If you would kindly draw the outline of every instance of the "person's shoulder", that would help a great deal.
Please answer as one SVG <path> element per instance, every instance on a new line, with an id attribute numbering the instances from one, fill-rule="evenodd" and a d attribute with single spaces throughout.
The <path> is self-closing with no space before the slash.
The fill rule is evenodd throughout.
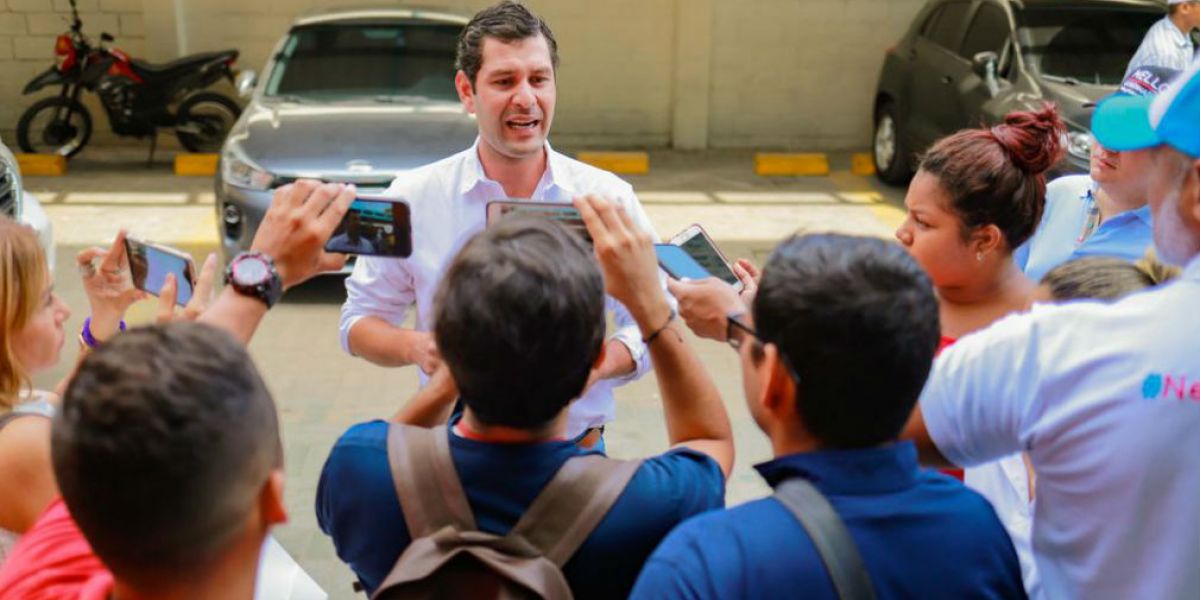
<path id="1" fill-rule="evenodd" d="M 474 146 L 442 159 L 408 170 L 398 173 L 385 192 L 384 196 L 393 196 L 404 197 L 418 190 L 424 190 L 432 186 L 449 184 L 458 174 L 465 165 Z"/>
<path id="2" fill-rule="evenodd" d="M 724 492 L 724 478 L 719 465 L 711 456 L 690 448 L 679 447 L 659 455 L 643 459 L 634 480 L 643 479 L 649 482 L 668 485 L 689 482 L 711 488 L 713 483 L 719 484 L 720 494 Z"/>
<path id="3" fill-rule="evenodd" d="M 575 185 L 577 193 L 585 194 L 589 193 L 610 194 L 619 196 L 623 199 L 631 198 L 633 191 L 632 185 L 611 172 L 596 167 L 555 151 L 553 167 L 564 170 L 563 174 Z M 561 177 L 556 173 L 556 178 Z"/>
<path id="4" fill-rule="evenodd" d="M 722 507 L 724 503 L 725 484 L 723 475 L 715 460 L 705 454 L 686 448 L 677 448 L 660 455 L 642 459 L 637 472 L 626 487 L 618 504 L 622 510 L 635 510 L 644 516 L 671 522 L 678 522 L 695 515 Z"/>

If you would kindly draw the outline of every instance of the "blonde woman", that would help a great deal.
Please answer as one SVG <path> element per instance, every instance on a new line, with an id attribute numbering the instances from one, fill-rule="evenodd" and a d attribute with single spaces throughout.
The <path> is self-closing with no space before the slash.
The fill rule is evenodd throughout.
<path id="1" fill-rule="evenodd" d="M 76 257 L 92 313 L 82 326 L 66 328 L 72 311 L 53 290 L 53 281 L 46 259 L 33 230 L 0 216 L 0 565 L 19 536 L 28 529 L 57 493 L 50 462 L 50 419 L 54 413 L 57 394 L 32 390 L 32 377 L 56 366 L 67 338 L 78 338 L 83 356 L 88 348 L 104 342 L 124 327 L 122 319 L 127 308 L 146 294 L 133 287 L 124 250 L 124 232 L 120 233 L 109 249 L 89 248 Z M 205 263 L 194 298 L 207 299 L 215 269 L 215 255 Z M 175 302 L 173 292 L 164 302 Z M 54 391 L 59 392 L 65 385 L 65 379 Z"/>

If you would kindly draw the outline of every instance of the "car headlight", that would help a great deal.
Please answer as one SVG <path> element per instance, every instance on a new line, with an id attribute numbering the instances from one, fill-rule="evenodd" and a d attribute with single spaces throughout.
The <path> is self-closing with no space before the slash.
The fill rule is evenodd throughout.
<path id="1" fill-rule="evenodd" d="M 1073 156 L 1085 160 L 1089 160 L 1092 146 L 1092 139 L 1090 133 L 1077 132 L 1073 131 L 1067 133 L 1065 146 L 1068 153 Z"/>
<path id="2" fill-rule="evenodd" d="M 270 188 L 274 178 L 272 174 L 258 166 L 241 152 L 236 146 L 230 146 L 222 156 L 222 177 L 225 182 L 235 186 L 255 190 L 266 190 Z"/>

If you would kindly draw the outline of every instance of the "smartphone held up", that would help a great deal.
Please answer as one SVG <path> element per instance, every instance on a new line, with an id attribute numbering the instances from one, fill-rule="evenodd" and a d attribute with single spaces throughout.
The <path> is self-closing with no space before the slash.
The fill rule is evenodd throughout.
<path id="1" fill-rule="evenodd" d="M 156 296 L 160 296 L 168 274 L 173 274 L 176 282 L 176 303 L 181 306 L 186 305 L 192 298 L 196 281 L 195 266 L 190 256 L 180 250 L 161 245 L 126 237 L 125 242 L 126 252 L 130 267 L 133 285 L 137 288 Z"/>
<path id="2" fill-rule="evenodd" d="M 355 199 L 344 217 L 325 246 L 326 251 L 337 253 L 405 258 L 412 254 L 411 209 L 404 200 L 374 196 L 360 196 Z"/>

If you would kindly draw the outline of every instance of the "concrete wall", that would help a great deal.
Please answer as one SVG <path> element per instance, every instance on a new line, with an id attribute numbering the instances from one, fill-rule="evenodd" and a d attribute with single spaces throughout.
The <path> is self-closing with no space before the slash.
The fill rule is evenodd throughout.
<path id="1" fill-rule="evenodd" d="M 526 0 L 551 23 L 560 42 L 559 104 L 553 140 L 563 146 L 622 147 L 844 149 L 865 148 L 870 137 L 870 100 L 885 48 L 897 41 L 923 0 Z M 101 29 L 116 34 L 121 48 L 151 60 L 168 60 L 185 53 L 233 47 L 241 49 L 240 67 L 261 70 L 276 42 L 296 16 L 317 6 L 362 5 L 362 0 L 78 0 L 87 33 L 97 37 Z M 50 64 L 54 36 L 66 29 L 67 0 L 0 0 L 0 135 L 10 142 L 20 112 L 34 100 L 19 96 L 25 81 Z M 470 14 L 491 0 L 423 0 L 420 4 Z M 99 142 L 112 139 L 102 133 L 108 124 L 93 102 Z"/>

